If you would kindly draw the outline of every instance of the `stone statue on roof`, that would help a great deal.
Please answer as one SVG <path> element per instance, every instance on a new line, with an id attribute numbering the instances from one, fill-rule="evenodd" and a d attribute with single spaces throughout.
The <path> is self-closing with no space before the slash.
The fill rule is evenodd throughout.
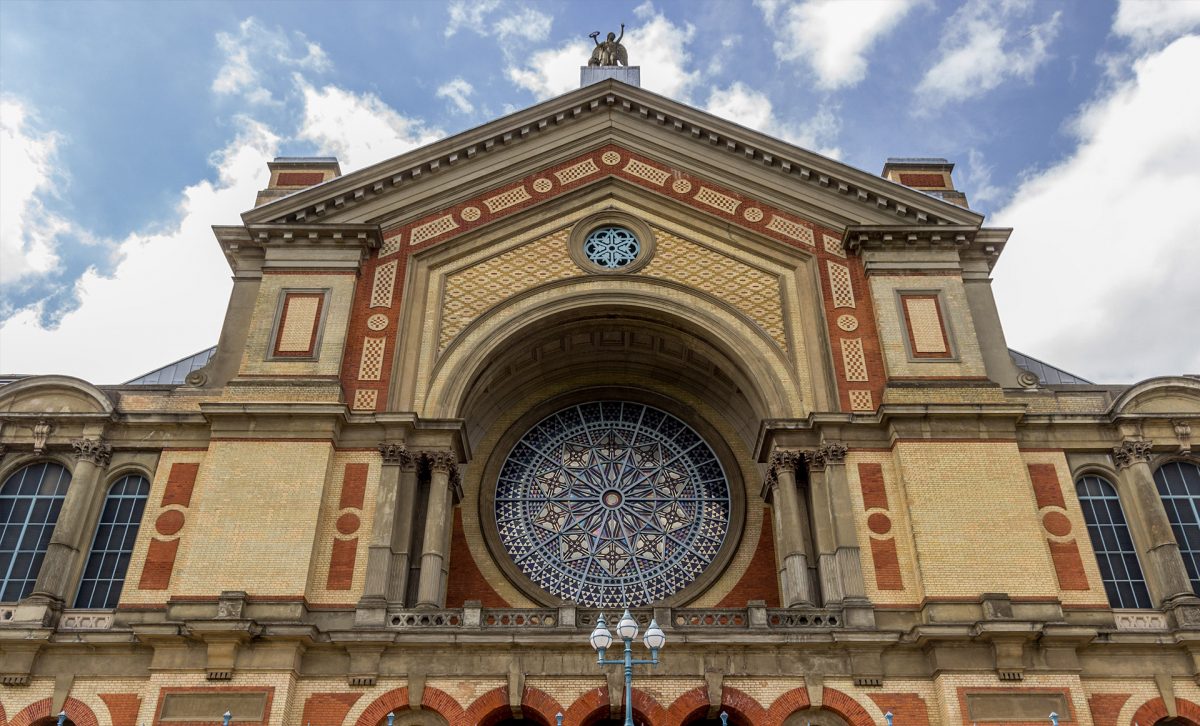
<path id="1" fill-rule="evenodd" d="M 624 26 L 622 22 L 620 37 L 612 32 L 607 33 L 606 41 L 602 42 L 598 41 L 599 31 L 594 31 L 588 35 L 594 41 L 596 45 L 588 62 L 588 66 L 615 66 L 620 65 L 629 66 L 626 48 L 620 43 L 624 33 Z"/>

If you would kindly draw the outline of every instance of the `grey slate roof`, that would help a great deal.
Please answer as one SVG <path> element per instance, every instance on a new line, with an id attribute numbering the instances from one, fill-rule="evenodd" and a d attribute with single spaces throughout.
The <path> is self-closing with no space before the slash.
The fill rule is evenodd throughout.
<path id="1" fill-rule="evenodd" d="M 1039 381 L 1044 385 L 1077 384 L 1092 384 L 1094 383 L 1020 352 L 1010 348 L 1009 352 L 1017 366 L 1038 376 Z"/>
<path id="2" fill-rule="evenodd" d="M 206 364 L 216 350 L 216 346 L 209 348 L 126 382 L 125 385 L 180 385 L 184 384 L 189 373 L 202 367 Z"/>

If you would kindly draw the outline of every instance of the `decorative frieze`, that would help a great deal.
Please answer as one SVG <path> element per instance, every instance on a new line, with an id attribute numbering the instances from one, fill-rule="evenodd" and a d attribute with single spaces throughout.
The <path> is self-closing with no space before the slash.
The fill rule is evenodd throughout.
<path id="1" fill-rule="evenodd" d="M 75 457 L 81 461 L 87 461 L 101 468 L 106 467 L 111 459 L 112 447 L 102 439 L 79 438 L 71 442 Z"/>
<path id="2" fill-rule="evenodd" d="M 1124 441 L 1121 445 L 1113 448 L 1112 453 L 1114 461 L 1119 469 L 1124 469 L 1136 463 L 1148 463 L 1151 458 L 1152 442 L 1146 441 Z"/>

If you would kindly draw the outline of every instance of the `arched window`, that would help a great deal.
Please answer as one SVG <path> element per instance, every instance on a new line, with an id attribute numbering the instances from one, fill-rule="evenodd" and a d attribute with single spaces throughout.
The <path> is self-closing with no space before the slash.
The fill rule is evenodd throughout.
<path id="1" fill-rule="evenodd" d="M 1193 591 L 1200 592 L 1200 513 L 1197 508 L 1200 497 L 1200 466 L 1190 462 L 1175 461 L 1165 464 L 1155 471 L 1154 478 L 1190 578 Z"/>
<path id="2" fill-rule="evenodd" d="M 72 475 L 62 465 L 51 462 L 43 462 L 24 467 L 8 477 L 0 488 L 0 602 L 15 602 L 27 596 L 34 586 Z"/>
<path id="3" fill-rule="evenodd" d="M 130 474 L 119 479 L 110 488 L 101 513 L 95 536 L 85 568 L 74 607 L 109 609 L 116 608 L 151 485 L 146 478 L 136 474 Z"/>
<path id="4" fill-rule="evenodd" d="M 1116 490 L 1106 479 L 1096 476 L 1084 476 L 1077 482 L 1076 489 L 1110 605 L 1115 608 L 1151 608 L 1152 604 L 1128 526 Z"/>

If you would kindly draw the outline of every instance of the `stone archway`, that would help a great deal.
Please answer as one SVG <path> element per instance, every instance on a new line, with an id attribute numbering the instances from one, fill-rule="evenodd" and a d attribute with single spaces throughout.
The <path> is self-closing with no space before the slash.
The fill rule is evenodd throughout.
<path id="1" fill-rule="evenodd" d="M 406 708 L 395 712 L 395 719 L 392 726 L 449 726 L 447 720 L 436 713 L 424 710 L 418 711 L 413 711 Z M 387 726 L 387 716 L 385 715 L 376 726 Z"/>
<path id="2" fill-rule="evenodd" d="M 846 720 L 834 712 L 818 707 L 810 707 L 795 712 L 786 718 L 782 726 L 850 726 Z"/>

